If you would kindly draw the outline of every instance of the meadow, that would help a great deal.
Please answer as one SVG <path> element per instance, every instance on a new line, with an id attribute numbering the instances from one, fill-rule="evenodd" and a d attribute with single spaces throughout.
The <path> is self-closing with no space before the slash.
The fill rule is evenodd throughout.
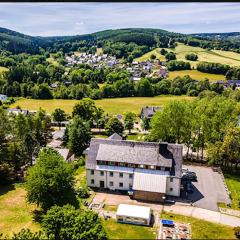
<path id="1" fill-rule="evenodd" d="M 166 60 L 164 55 L 161 55 L 160 50 L 160 48 L 157 48 L 150 51 L 151 52 L 146 53 L 143 55 L 139 57 L 134 59 L 134 61 L 138 61 L 140 62 L 144 61 L 149 60 L 151 55 L 153 54 L 157 57 L 155 58 L 161 60 L 159 61 L 164 61 Z"/>
<path id="2" fill-rule="evenodd" d="M 182 70 L 180 71 L 175 71 L 169 72 L 169 79 L 173 79 L 177 77 L 183 77 L 187 75 L 188 75 L 193 79 L 201 81 L 207 79 L 205 78 L 209 79 L 210 83 L 212 81 L 224 80 L 226 79 L 224 75 L 218 74 L 214 74 L 204 73 L 197 70 Z"/>
<path id="3" fill-rule="evenodd" d="M 0 73 L 1 73 L 8 70 L 8 68 L 0 66 Z"/>
<path id="4" fill-rule="evenodd" d="M 211 62 L 225 64 L 232 66 L 240 66 L 240 54 L 229 51 L 215 50 L 209 50 L 198 47 L 196 47 L 188 46 L 182 43 L 178 43 L 177 47 L 174 49 L 166 49 L 175 53 L 177 58 L 177 60 L 181 60 L 183 61 L 190 62 L 192 67 L 196 67 L 197 63 L 201 61 Z M 193 53 L 198 55 L 198 61 L 189 61 L 185 59 L 185 55 L 189 53 Z"/>
<path id="5" fill-rule="evenodd" d="M 218 63 L 226 64 L 232 67 L 236 66 L 240 66 L 240 54 L 235 52 L 219 50 L 209 50 L 197 47 L 188 46 L 182 43 L 178 43 L 177 47 L 175 49 L 165 48 L 166 50 L 174 52 L 176 54 L 177 60 L 182 61 L 189 62 L 193 70 L 174 71 L 169 73 L 169 79 L 172 79 L 178 76 L 182 77 L 188 75 L 196 80 L 203 80 L 208 77 L 209 81 L 225 80 L 225 76 L 220 74 L 213 74 L 205 73 L 195 70 L 197 63 L 202 61 Z M 165 57 L 162 55 L 160 53 L 161 48 L 156 48 L 138 58 L 134 59 L 134 61 L 145 61 L 149 59 L 152 54 L 156 55 L 156 58 L 161 61 L 165 61 Z M 198 55 L 198 61 L 190 61 L 185 59 L 185 55 L 189 53 L 193 53 Z"/>
<path id="6" fill-rule="evenodd" d="M 150 97 L 137 97 L 119 98 L 103 99 L 95 101 L 97 106 L 102 107 L 107 114 L 112 115 L 122 114 L 125 112 L 130 111 L 140 115 L 141 108 L 145 106 L 164 106 L 172 100 L 190 100 L 194 99 L 193 97 L 183 96 L 160 95 L 162 96 Z M 50 113 L 56 108 L 60 108 L 71 115 L 73 107 L 80 100 L 65 100 L 59 99 L 43 100 L 31 99 L 21 98 L 9 107 L 15 107 L 19 106 L 23 109 L 34 110 L 38 110 L 40 107 Z"/>
<path id="7" fill-rule="evenodd" d="M 10 236 L 12 232 L 17 232 L 24 228 L 28 228 L 32 230 L 32 231 L 36 231 L 40 229 L 40 224 L 34 221 L 33 220 L 33 212 L 36 208 L 36 206 L 28 204 L 25 199 L 26 193 L 23 184 L 13 184 L 9 185 L 0 187 L 0 213 L 1 211 L 0 218 L 0 233 Z"/>

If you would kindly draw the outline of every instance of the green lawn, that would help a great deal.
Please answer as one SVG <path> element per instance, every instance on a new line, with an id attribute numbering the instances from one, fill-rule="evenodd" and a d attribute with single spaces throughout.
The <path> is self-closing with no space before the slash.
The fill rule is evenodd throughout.
<path id="1" fill-rule="evenodd" d="M 226 183 L 230 192 L 231 192 L 232 203 L 231 206 L 232 209 L 240 210 L 240 176 L 239 174 L 233 175 L 235 174 L 229 174 L 225 173 L 224 175 Z M 224 207 L 226 207 L 225 205 Z"/>
<path id="2" fill-rule="evenodd" d="M 25 198 L 26 192 L 22 184 L 14 184 L 0 187 L 0 233 L 10 236 L 12 232 L 17 232 L 24 228 L 28 228 L 32 230 L 32 231 L 36 231 L 40 229 L 40 225 L 36 222 L 33 221 L 33 210 L 37 208 L 33 205 L 27 204 Z"/>
<path id="3" fill-rule="evenodd" d="M 178 43 L 177 47 L 174 49 L 167 49 L 168 51 L 172 51 L 176 53 L 177 60 L 179 60 L 186 61 L 191 63 L 191 66 L 196 66 L 199 61 L 203 61 L 210 62 L 226 64 L 232 66 L 240 66 L 240 54 L 229 51 L 215 50 L 209 50 L 198 47 L 196 47 L 188 46 L 182 43 Z M 198 61 L 189 61 L 185 59 L 185 55 L 188 53 L 193 53 L 198 55 Z"/>
<path id="4" fill-rule="evenodd" d="M 1 67 L 0 65 L 0 73 L 1 73 L 8 70 L 9 69 L 5 67 Z"/>
<path id="5" fill-rule="evenodd" d="M 134 59 L 134 61 L 142 62 L 145 61 L 149 60 L 151 55 L 154 54 L 158 60 L 159 59 L 160 61 L 164 61 L 166 60 L 164 55 L 161 55 L 160 50 L 160 48 L 155 48 L 157 49 L 154 49 L 151 51 L 145 54 L 140 57 Z"/>
<path id="6" fill-rule="evenodd" d="M 190 223 L 191 225 L 192 235 L 192 239 L 236 239 L 235 235 L 234 234 L 233 228 L 224 225 L 212 223 L 207 221 L 196 219 L 197 218 L 188 217 L 181 215 L 174 214 L 168 213 L 164 213 L 161 215 L 161 219 L 169 219 L 180 222 L 185 223 Z"/>
<path id="7" fill-rule="evenodd" d="M 163 106 L 172 100 L 190 100 L 195 98 L 184 96 L 180 96 L 160 95 L 162 96 L 150 97 L 140 97 L 118 98 L 104 99 L 100 100 L 96 100 L 96 105 L 103 108 L 105 112 L 111 115 L 123 114 L 125 112 L 130 111 L 140 115 L 141 108 L 145 106 Z M 22 98 L 17 101 L 9 107 L 20 106 L 22 109 L 37 110 L 41 107 L 50 113 L 56 108 L 61 108 L 71 115 L 73 107 L 80 100 L 59 100 L 61 99 L 44 100 L 28 99 Z"/>
<path id="8" fill-rule="evenodd" d="M 180 76 L 178 77 L 183 77 L 187 75 L 188 75 L 195 80 L 200 80 L 198 81 L 205 80 L 206 78 L 210 81 L 225 80 L 225 76 L 220 74 L 214 74 L 204 73 L 197 70 L 182 70 L 180 71 L 173 71 L 169 72 L 169 79 L 175 79 L 173 78 Z"/>
<path id="9" fill-rule="evenodd" d="M 144 141 L 145 135 L 143 134 L 129 134 L 131 135 L 127 135 L 127 140 L 142 141 Z"/>
<path id="10" fill-rule="evenodd" d="M 110 239 L 155 239 L 156 237 L 156 233 L 155 229 L 150 227 L 140 226 L 129 224 L 125 224 L 116 222 L 116 220 L 112 219 L 104 221 L 103 222 L 104 226 Z"/>

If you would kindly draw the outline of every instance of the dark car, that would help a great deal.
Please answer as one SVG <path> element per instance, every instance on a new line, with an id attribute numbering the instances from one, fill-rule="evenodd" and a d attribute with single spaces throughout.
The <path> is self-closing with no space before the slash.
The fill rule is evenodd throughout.
<path id="1" fill-rule="evenodd" d="M 193 193 L 194 189 L 192 183 L 191 182 L 187 182 L 186 184 L 186 188 L 185 188 L 187 193 Z"/>
<path id="2" fill-rule="evenodd" d="M 195 172 L 187 171 L 185 172 L 183 172 L 182 177 L 183 180 L 196 181 L 197 181 L 197 176 Z"/>

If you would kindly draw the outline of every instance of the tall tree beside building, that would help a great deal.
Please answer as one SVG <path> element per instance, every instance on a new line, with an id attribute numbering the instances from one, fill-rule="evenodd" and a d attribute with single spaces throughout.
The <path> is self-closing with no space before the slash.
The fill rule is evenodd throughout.
<path id="1" fill-rule="evenodd" d="M 34 203 L 41 207 L 45 211 L 54 205 L 62 206 L 69 203 L 76 204 L 76 200 L 74 188 L 74 175 L 73 171 L 72 166 L 65 162 L 63 158 L 56 150 L 49 148 L 44 148 L 39 154 L 35 165 L 28 170 L 27 180 L 26 184 L 27 194 L 27 201 L 30 203 Z"/>
<path id="2" fill-rule="evenodd" d="M 91 129 L 88 122 L 83 121 L 79 116 L 75 116 L 73 119 L 72 123 L 68 126 L 68 132 L 67 130 L 68 138 L 68 146 L 77 156 L 81 156 L 83 151 L 86 149 L 89 144 L 92 137 Z"/>
<path id="3" fill-rule="evenodd" d="M 118 133 L 116 134 L 122 135 L 123 133 L 124 127 L 122 123 L 118 118 L 114 117 L 112 118 L 110 118 L 107 123 L 105 127 L 105 133 L 109 136 L 113 134 L 114 133 Z"/>
<path id="4" fill-rule="evenodd" d="M 130 135 L 132 129 L 134 128 L 134 124 L 136 117 L 136 115 L 134 113 L 130 112 L 126 112 L 124 115 L 124 124 L 125 130 L 126 128 L 129 132 Z"/>
<path id="5" fill-rule="evenodd" d="M 54 121 L 58 122 L 59 127 L 60 129 L 61 122 L 65 121 L 66 119 L 66 115 L 65 111 L 60 108 L 57 108 L 53 111 L 52 116 Z"/>

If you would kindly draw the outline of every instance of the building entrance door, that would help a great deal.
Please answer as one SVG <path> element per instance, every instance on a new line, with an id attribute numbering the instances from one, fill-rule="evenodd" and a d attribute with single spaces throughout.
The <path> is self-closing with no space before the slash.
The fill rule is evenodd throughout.
<path id="1" fill-rule="evenodd" d="M 100 181 L 100 188 L 104 188 L 105 186 L 104 181 Z"/>

